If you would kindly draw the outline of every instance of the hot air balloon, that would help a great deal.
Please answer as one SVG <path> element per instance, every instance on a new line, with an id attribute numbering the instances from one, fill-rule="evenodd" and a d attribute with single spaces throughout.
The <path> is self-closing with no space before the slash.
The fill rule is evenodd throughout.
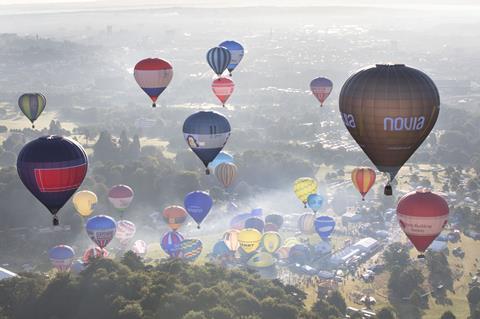
<path id="1" fill-rule="evenodd" d="M 45 96 L 39 93 L 25 93 L 19 97 L 18 104 L 20 109 L 23 113 L 30 121 L 32 124 L 32 128 L 35 128 L 34 122 L 36 121 L 43 111 L 46 105 L 46 100 Z"/>
<path id="2" fill-rule="evenodd" d="M 270 253 L 273 253 L 279 249 L 281 245 L 281 237 L 279 233 L 277 232 L 267 232 L 263 234 L 262 241 L 262 246 L 264 250 Z"/>
<path id="3" fill-rule="evenodd" d="M 108 256 L 108 252 L 106 249 L 102 249 L 96 246 L 94 246 L 85 250 L 85 251 L 83 255 L 82 260 L 85 265 L 88 265 L 93 258 L 104 258 Z"/>
<path id="4" fill-rule="evenodd" d="M 69 271 L 72 265 L 73 260 L 75 256 L 75 252 L 72 247 L 65 245 L 57 245 L 49 250 L 49 258 L 53 266 L 59 271 Z"/>
<path id="5" fill-rule="evenodd" d="M 276 224 L 270 223 L 265 223 L 264 230 L 264 232 L 278 232 L 279 230 L 278 226 Z"/>
<path id="6" fill-rule="evenodd" d="M 212 257 L 215 258 L 220 258 L 231 257 L 232 255 L 232 253 L 225 244 L 223 240 L 221 240 L 217 242 L 216 243 L 213 247 L 212 252 Z"/>
<path id="7" fill-rule="evenodd" d="M 392 195 L 392 189 L 390 183 L 395 177 L 400 169 L 426 138 L 435 124 L 439 113 L 440 100 L 438 91 L 433 81 L 424 73 L 416 69 L 400 64 L 394 65 L 377 65 L 360 70 L 349 78 L 343 86 L 340 94 L 339 105 L 341 115 L 345 125 L 352 136 L 370 159 L 380 171 L 389 174 L 390 179 L 385 188 L 385 195 Z"/>
<path id="8" fill-rule="evenodd" d="M 179 206 L 169 206 L 164 209 L 162 216 L 163 215 L 164 220 L 171 229 L 175 231 L 176 230 L 180 228 L 180 227 L 185 221 L 187 217 L 187 213 L 185 209 L 183 207 Z"/>
<path id="9" fill-rule="evenodd" d="M 233 156 L 226 152 L 225 151 L 221 151 L 214 159 L 213 161 L 208 164 L 208 166 L 209 170 L 214 172 L 217 166 L 222 163 L 234 163 L 234 161 Z"/>
<path id="10" fill-rule="evenodd" d="M 192 262 L 196 260 L 200 255 L 202 251 L 203 247 L 202 243 L 200 240 L 196 239 L 184 239 L 180 244 L 179 248 L 180 252 L 179 253 L 179 257 L 187 261 Z"/>
<path id="11" fill-rule="evenodd" d="M 239 234 L 239 230 L 236 229 L 232 229 L 224 233 L 223 237 L 223 241 L 230 251 L 237 251 L 239 246 L 238 236 Z"/>
<path id="12" fill-rule="evenodd" d="M 310 84 L 310 88 L 313 94 L 321 104 L 322 107 L 324 102 L 325 101 L 332 91 L 333 85 L 332 81 L 326 78 L 322 77 L 318 77 L 318 78 L 313 79 Z"/>
<path id="13" fill-rule="evenodd" d="M 247 213 L 242 213 L 244 214 L 240 214 L 233 217 L 230 222 L 230 228 L 240 230 L 244 228 L 245 228 L 245 222 L 248 218 L 252 217 L 251 214 Z"/>
<path id="14" fill-rule="evenodd" d="M 149 58 L 142 60 L 135 65 L 134 72 L 134 76 L 136 81 L 140 87 L 151 99 L 153 103 L 151 107 L 155 107 L 159 95 L 166 89 L 173 77 L 173 70 L 171 64 L 164 60 L 156 58 Z"/>
<path id="15" fill-rule="evenodd" d="M 375 182 L 376 174 L 374 170 L 370 168 L 366 167 L 361 167 L 359 168 L 355 168 L 352 172 L 351 176 L 353 184 L 362 196 L 362 200 L 365 200 L 365 196 L 371 188 Z"/>
<path id="16" fill-rule="evenodd" d="M 200 111 L 189 116 L 185 121 L 183 127 L 183 132 L 185 140 L 194 153 L 199 157 L 206 167 L 206 174 L 209 174 L 208 164 L 214 160 L 226 143 L 230 135 L 231 127 L 226 117 L 218 112 L 210 111 Z"/>
<path id="17" fill-rule="evenodd" d="M 309 247 L 303 244 L 297 244 L 290 248 L 289 253 L 288 259 L 290 263 L 294 263 L 305 264 L 309 261 L 310 257 L 310 251 Z"/>
<path id="18" fill-rule="evenodd" d="M 38 138 L 26 144 L 19 153 L 17 160 L 17 171 L 20 178 L 26 187 L 50 212 L 53 216 L 53 225 L 58 225 L 57 213 L 77 190 L 83 181 L 87 172 L 88 162 L 86 154 L 83 148 L 76 142 L 68 138 L 53 135 Z"/>
<path id="19" fill-rule="evenodd" d="M 220 47 L 215 47 L 210 49 L 207 53 L 206 57 L 208 63 L 214 72 L 219 76 L 226 70 L 231 61 L 231 54 L 227 48 L 219 46 Z"/>
<path id="20" fill-rule="evenodd" d="M 311 194 L 316 194 L 317 192 L 317 183 L 314 179 L 306 177 L 301 177 L 303 178 L 298 178 L 294 183 L 294 190 L 295 194 L 299 200 L 303 203 L 305 208 L 307 207 L 306 205 L 308 197 Z"/>
<path id="21" fill-rule="evenodd" d="M 276 252 L 276 256 L 277 254 L 278 258 L 283 260 L 288 258 L 289 256 L 289 252 L 291 248 L 290 247 L 282 246 Z"/>
<path id="22" fill-rule="evenodd" d="M 141 240 L 136 240 L 132 246 L 132 251 L 137 255 L 141 257 L 145 256 L 147 254 L 148 246 L 145 241 Z"/>
<path id="23" fill-rule="evenodd" d="M 409 193 L 403 196 L 398 203 L 397 208 L 397 218 L 402 229 L 406 235 L 420 253 L 419 258 L 424 257 L 423 254 L 428 247 L 442 231 L 448 221 L 449 209 L 448 204 L 443 197 L 427 189 L 421 189 Z"/>
<path id="24" fill-rule="evenodd" d="M 256 254 L 251 257 L 250 258 L 247 262 L 247 266 L 254 268 L 263 268 L 270 267 L 274 265 L 276 261 L 274 257 L 269 253 L 265 252 L 257 252 Z"/>
<path id="25" fill-rule="evenodd" d="M 255 208 L 251 210 L 250 215 L 254 217 L 262 217 L 263 215 L 263 209 L 259 207 L 257 208 Z"/>
<path id="26" fill-rule="evenodd" d="M 313 234 L 313 233 L 315 229 L 314 227 L 315 215 L 310 213 L 304 213 L 298 220 L 298 227 L 301 233 L 306 235 Z"/>
<path id="27" fill-rule="evenodd" d="M 85 227 L 88 235 L 91 240 L 99 247 L 103 249 L 107 246 L 114 237 L 117 229 L 117 223 L 112 217 L 104 215 L 98 215 L 92 217 L 87 220 Z"/>
<path id="28" fill-rule="evenodd" d="M 262 236 L 262 235 L 258 230 L 254 229 L 245 228 L 239 232 L 238 239 L 239 242 L 241 247 L 245 253 L 249 254 L 253 252 L 258 249 Z"/>
<path id="29" fill-rule="evenodd" d="M 109 201 L 120 214 L 123 215 L 123 213 L 129 206 L 133 199 L 134 195 L 132 188 L 126 185 L 121 184 L 113 186 L 109 191 L 108 196 Z"/>
<path id="30" fill-rule="evenodd" d="M 227 68 L 231 76 L 234 69 L 235 69 L 242 59 L 244 55 L 244 49 L 242 45 L 235 41 L 229 40 L 222 42 L 222 43 L 218 46 L 227 48 L 228 50 L 231 54 L 231 60 Z"/>
<path id="31" fill-rule="evenodd" d="M 322 196 L 318 194 L 310 194 L 307 198 L 307 203 L 308 205 L 312 210 L 315 213 L 322 207 L 323 203 L 324 200 Z"/>
<path id="32" fill-rule="evenodd" d="M 71 269 L 70 269 L 72 273 L 77 274 L 81 273 L 86 268 L 86 264 L 80 259 L 78 259 L 72 262 L 72 264 Z"/>
<path id="33" fill-rule="evenodd" d="M 220 101 L 221 102 L 223 107 L 225 107 L 225 104 L 233 92 L 235 87 L 234 83 L 231 79 L 223 77 L 222 77 L 215 79 L 212 83 L 212 90 L 215 95 Z"/>
<path id="34" fill-rule="evenodd" d="M 235 164 L 231 163 L 222 163 L 218 165 L 217 165 L 215 169 L 215 175 L 225 188 L 229 187 L 233 182 L 235 179 L 237 172 L 237 168 Z"/>
<path id="35" fill-rule="evenodd" d="M 293 245 L 299 244 L 301 243 L 299 239 L 295 237 L 290 237 L 286 239 L 285 238 L 284 245 L 282 246 L 288 247 L 290 247 L 288 248 L 295 246 Z"/>
<path id="36" fill-rule="evenodd" d="M 175 231 L 170 231 L 166 233 L 162 236 L 161 243 L 161 247 L 170 257 L 175 258 L 179 256 L 180 252 L 180 244 L 184 239 L 184 237 L 179 233 Z"/>
<path id="37" fill-rule="evenodd" d="M 320 237 L 325 240 L 329 238 L 335 227 L 336 223 L 334 219 L 332 217 L 328 216 L 320 216 L 315 219 L 314 224 L 315 230 Z"/>
<path id="38" fill-rule="evenodd" d="M 115 236 L 118 239 L 122 246 L 126 247 L 129 243 L 131 239 L 135 236 L 136 231 L 136 227 L 134 223 L 130 221 L 126 220 L 120 220 L 118 221 L 117 222 L 117 228 Z"/>
<path id="39" fill-rule="evenodd" d="M 276 225 L 277 227 L 277 229 L 280 229 L 282 227 L 284 220 L 283 216 L 282 216 L 278 214 L 270 214 L 265 217 L 265 222 L 266 224 L 271 223 Z"/>
<path id="40" fill-rule="evenodd" d="M 261 233 L 263 232 L 264 228 L 264 221 L 261 219 L 257 217 L 251 217 L 246 220 L 245 221 L 245 228 L 252 228 L 257 230 Z"/>
<path id="41" fill-rule="evenodd" d="M 200 191 L 196 191 L 189 193 L 185 196 L 184 203 L 185 208 L 188 213 L 197 224 L 197 228 L 200 228 L 200 224 L 205 218 L 209 212 L 213 204 L 213 200 L 208 193 Z"/>
<path id="42" fill-rule="evenodd" d="M 78 192 L 73 195 L 72 201 L 75 208 L 78 214 L 82 217 L 86 217 L 90 216 L 93 212 L 93 205 L 97 203 L 98 199 L 95 193 L 94 193 L 90 191 L 84 190 Z"/>

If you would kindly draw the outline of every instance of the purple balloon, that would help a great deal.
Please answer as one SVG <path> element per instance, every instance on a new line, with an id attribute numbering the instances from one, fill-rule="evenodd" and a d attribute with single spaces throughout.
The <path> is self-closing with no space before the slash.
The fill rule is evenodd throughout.
<path id="1" fill-rule="evenodd" d="M 200 224 L 205 218 L 209 212 L 213 204 L 213 200 L 208 193 L 201 191 L 193 191 L 195 192 L 188 193 L 185 197 L 184 202 L 184 206 L 188 213 L 194 220 L 197 224 L 197 227 L 200 228 Z"/>

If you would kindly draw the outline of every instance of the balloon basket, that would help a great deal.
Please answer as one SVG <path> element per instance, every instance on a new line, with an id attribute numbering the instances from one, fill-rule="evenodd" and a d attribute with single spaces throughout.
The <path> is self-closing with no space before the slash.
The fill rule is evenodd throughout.
<path id="1" fill-rule="evenodd" d="M 207 168 L 205 171 L 206 176 L 207 175 L 210 175 L 210 170 Z"/>
<path id="2" fill-rule="evenodd" d="M 393 194 L 392 186 L 389 184 L 387 184 L 384 189 L 384 195 L 388 196 L 392 196 Z"/>
<path id="3" fill-rule="evenodd" d="M 53 226 L 58 226 L 59 225 L 59 221 L 57 217 L 54 217 L 53 220 Z"/>
<path id="4" fill-rule="evenodd" d="M 418 255 L 417 258 L 417 259 L 421 260 L 425 259 L 425 255 L 422 253 Z"/>
<path id="5" fill-rule="evenodd" d="M 153 103 L 152 106 L 152 108 L 155 108 L 156 107 L 156 103 Z"/>

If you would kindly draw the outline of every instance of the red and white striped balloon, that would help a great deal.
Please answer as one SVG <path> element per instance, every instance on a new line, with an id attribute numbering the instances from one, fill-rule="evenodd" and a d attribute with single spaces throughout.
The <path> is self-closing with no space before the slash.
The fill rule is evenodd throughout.
<path id="1" fill-rule="evenodd" d="M 224 107 L 226 102 L 234 91 L 235 84 L 234 83 L 231 79 L 223 77 L 219 77 L 212 82 L 212 90 L 214 94 L 215 94 L 222 104 Z"/>
<path id="2" fill-rule="evenodd" d="M 233 163 L 228 162 L 224 162 L 216 166 L 215 170 L 215 174 L 218 180 L 222 183 L 225 188 L 229 187 L 233 182 L 235 179 L 237 172 L 237 168 L 235 164 Z"/>
<path id="3" fill-rule="evenodd" d="M 124 246 L 128 245 L 129 241 L 135 236 L 136 231 L 136 227 L 134 223 L 130 221 L 126 220 L 119 220 L 117 223 L 117 230 L 115 236 L 120 242 Z"/>
<path id="4" fill-rule="evenodd" d="M 147 247 L 148 247 L 145 241 L 141 240 L 136 240 L 133 245 L 132 247 L 132 251 L 139 256 L 143 257 L 144 256 L 146 255 L 147 251 Z"/>

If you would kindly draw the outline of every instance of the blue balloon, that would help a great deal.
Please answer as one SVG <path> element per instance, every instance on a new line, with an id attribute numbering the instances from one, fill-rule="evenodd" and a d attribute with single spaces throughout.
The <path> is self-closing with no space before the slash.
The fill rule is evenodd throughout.
<path id="1" fill-rule="evenodd" d="M 229 40 L 231 41 L 225 41 L 223 42 L 218 46 L 227 48 L 231 55 L 231 60 L 227 68 L 231 75 L 232 71 L 235 69 L 242 59 L 244 55 L 244 50 L 243 46 L 239 43 L 235 41 Z"/>
<path id="2" fill-rule="evenodd" d="M 90 239 L 94 242 L 101 248 L 105 248 L 114 237 L 116 230 L 117 226 L 116 222 L 112 217 L 104 215 L 99 215 L 91 217 L 87 221 L 85 227 L 88 235 Z"/>
<path id="3" fill-rule="evenodd" d="M 56 268 L 60 271 L 68 271 L 72 264 L 75 253 L 72 247 L 65 245 L 57 245 L 49 250 L 48 254 L 50 260 L 55 268 Z"/>
<path id="4" fill-rule="evenodd" d="M 170 231 L 166 233 L 162 236 L 161 243 L 161 247 L 170 257 L 175 258 L 179 256 L 181 251 L 180 250 L 180 245 L 184 238 L 181 234 L 176 231 Z"/>
<path id="5" fill-rule="evenodd" d="M 189 116 L 185 121 L 183 127 L 183 132 L 185 140 L 194 153 L 198 156 L 206 167 L 211 163 L 224 147 L 230 135 L 231 129 L 230 125 L 226 117 L 220 113 L 212 111 L 199 111 Z M 210 174 L 210 170 L 206 168 L 206 174 Z"/>
<path id="6" fill-rule="evenodd" d="M 201 191 L 193 191 L 195 192 L 188 193 L 185 197 L 184 202 L 184 206 L 188 213 L 194 220 L 197 224 L 200 229 L 200 224 L 205 218 L 209 212 L 213 204 L 213 200 L 208 193 Z"/>
<path id="7" fill-rule="evenodd" d="M 324 199 L 321 195 L 317 194 L 310 194 L 307 199 L 307 203 L 308 205 L 312 210 L 312 211 L 316 213 L 322 207 Z"/>
<path id="8" fill-rule="evenodd" d="M 233 217 L 230 222 L 230 228 L 235 229 L 241 230 L 241 229 L 245 228 L 245 221 L 251 217 L 252 217 L 250 213 L 242 213 L 244 214 L 240 214 Z"/>
<path id="9" fill-rule="evenodd" d="M 334 219 L 332 217 L 328 216 L 320 216 L 316 218 L 314 223 L 315 229 L 318 235 L 323 239 L 328 239 L 333 231 L 335 227 L 336 223 Z"/>
<path id="10" fill-rule="evenodd" d="M 86 267 L 87 265 L 83 263 L 79 258 L 72 263 L 71 270 L 73 273 L 78 274 L 83 271 Z"/>
<path id="11" fill-rule="evenodd" d="M 261 208 L 254 208 L 256 209 L 252 209 L 250 214 L 255 217 L 259 217 L 263 216 L 263 209 Z"/>
<path id="12" fill-rule="evenodd" d="M 219 240 L 214 246 L 212 252 L 212 257 L 216 258 L 220 258 L 233 255 L 232 254 L 232 253 L 226 245 L 224 241 L 223 240 Z"/>
<path id="13" fill-rule="evenodd" d="M 210 66 L 215 73 L 219 76 L 226 70 L 231 61 L 231 53 L 227 48 L 219 46 L 220 47 L 215 47 L 210 49 L 207 53 L 207 61 Z"/>
<path id="14" fill-rule="evenodd" d="M 245 228 L 253 228 L 257 230 L 262 233 L 263 233 L 265 224 L 263 220 L 257 217 L 249 217 L 245 222 Z"/>
<path id="15" fill-rule="evenodd" d="M 215 171 L 216 166 L 217 166 L 222 163 L 233 163 L 234 161 L 233 156 L 226 152 L 222 151 L 214 158 L 214 160 L 209 163 L 208 166 L 209 170 L 213 172 Z"/>

